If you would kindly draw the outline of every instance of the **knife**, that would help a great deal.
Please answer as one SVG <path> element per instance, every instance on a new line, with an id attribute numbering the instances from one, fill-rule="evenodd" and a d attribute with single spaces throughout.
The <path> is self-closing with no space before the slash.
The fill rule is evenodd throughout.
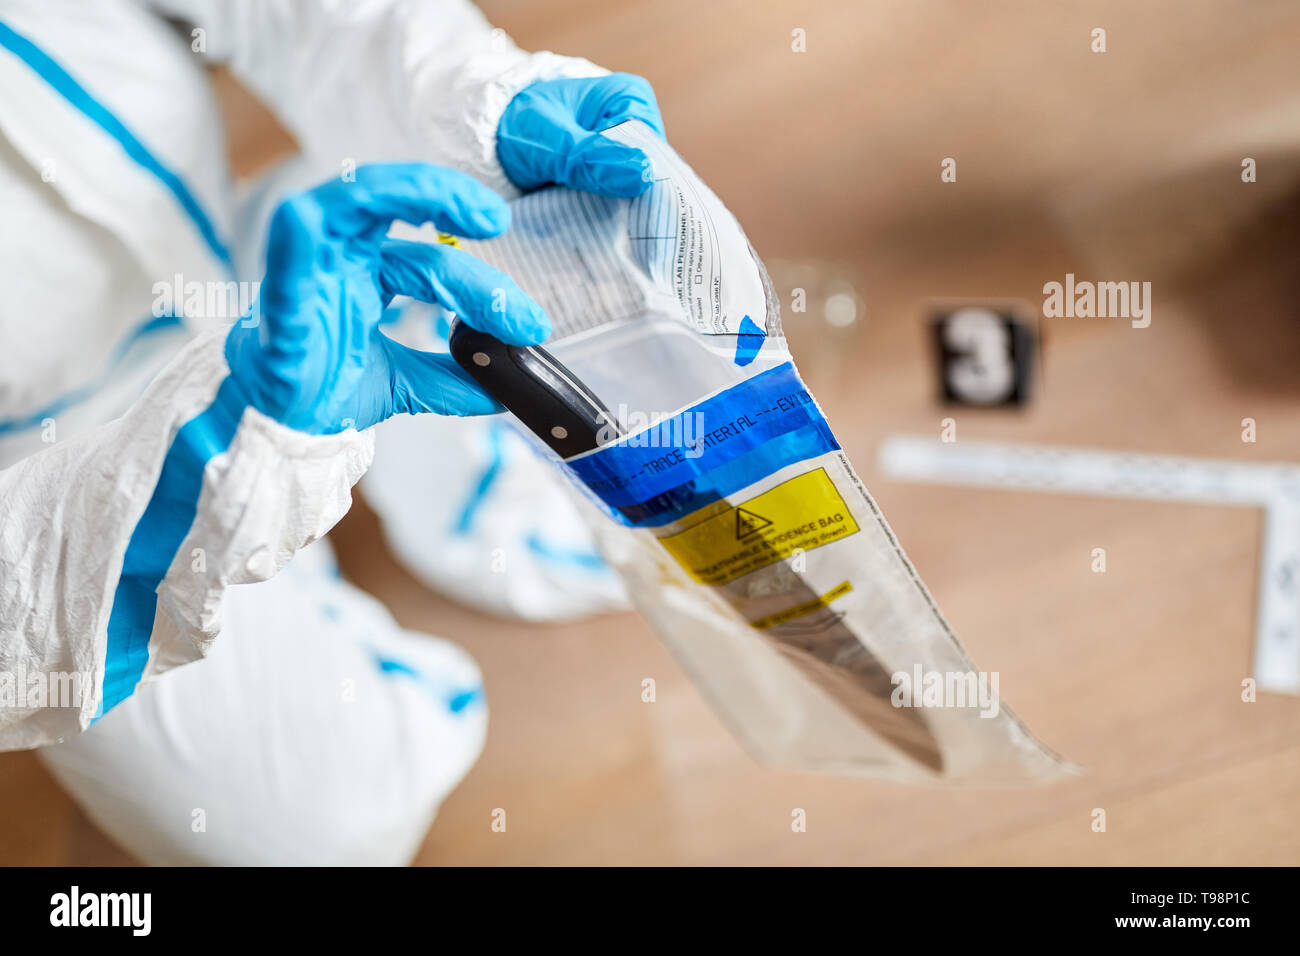
<path id="1" fill-rule="evenodd" d="M 531 431 L 564 460 L 624 437 L 614 415 L 581 381 L 556 358 L 540 346 L 521 347 L 509 345 L 456 319 L 449 333 L 449 346 L 452 357 L 484 390 L 518 418 Z"/>

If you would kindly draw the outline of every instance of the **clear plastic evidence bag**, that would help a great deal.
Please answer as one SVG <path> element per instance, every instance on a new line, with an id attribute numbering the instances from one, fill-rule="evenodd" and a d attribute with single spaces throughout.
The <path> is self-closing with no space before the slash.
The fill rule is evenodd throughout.
<path id="1" fill-rule="evenodd" d="M 632 600 L 740 741 L 761 761 L 788 767 L 914 783 L 1000 785 L 1047 781 L 1072 769 L 1038 741 L 1005 706 L 981 702 L 978 674 L 847 458 L 794 365 L 781 329 L 779 303 L 767 275 L 734 216 L 666 143 L 641 123 L 628 122 L 604 134 L 647 151 L 654 182 L 643 196 L 626 201 L 552 187 L 512 201 L 512 228 L 497 240 L 457 243 L 508 274 L 548 312 L 555 331 L 545 348 L 608 408 L 618 425 L 599 448 L 567 458 L 547 452 L 606 517 L 594 522 L 601 550 L 626 580 Z"/>

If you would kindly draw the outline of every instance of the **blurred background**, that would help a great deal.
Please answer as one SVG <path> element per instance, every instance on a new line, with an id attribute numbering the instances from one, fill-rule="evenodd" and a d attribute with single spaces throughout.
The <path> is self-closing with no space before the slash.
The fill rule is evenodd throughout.
<path id="1" fill-rule="evenodd" d="M 955 418 L 960 437 L 1258 461 L 1300 461 L 1300 74 L 1300 5 L 1284 0 L 1027 3 L 700 0 L 485 0 L 479 6 L 523 47 L 569 53 L 652 80 L 671 141 L 735 213 L 775 278 L 794 355 L 841 441 L 979 667 L 999 672 L 1008 703 L 1047 744 L 1088 769 L 1087 776 L 1035 791 L 931 792 L 763 768 L 738 747 L 652 633 L 632 614 L 548 627 L 503 622 L 457 606 L 423 588 L 387 555 L 374 516 L 361 502 L 333 534 L 346 574 L 390 605 L 402 625 L 451 637 L 472 652 L 484 672 L 493 721 L 483 758 L 443 806 L 418 863 L 1300 864 L 1300 698 L 1269 693 L 1243 704 L 1240 681 L 1251 675 L 1262 513 L 1250 509 L 911 484 L 886 478 L 875 465 L 879 443 L 894 432 L 938 436 L 942 418 Z M 929 321 L 937 300 L 1022 302 L 1041 346 L 1031 402 L 1017 408 L 977 409 L 942 404 Z M 129 862 L 93 829 L 30 754 L 0 754 L 0 812 L 30 825 L 0 829 L 0 864 Z M 1124 319 L 1042 318 L 1043 285 L 1065 277 L 1152 282 L 1152 325 L 1136 330 Z M 251 173 L 294 147 L 248 95 L 221 76 L 236 168 Z M 510 808 L 509 838 L 489 828 L 495 807 Z M 807 833 L 790 832 L 793 807 L 807 810 Z M 657 703 L 641 703 L 643 678 L 657 680 Z M 1090 570 L 1095 547 L 1107 549 L 1107 574 Z M 1242 443 L 1241 420 L 1258 422 L 1257 442 Z M 808 311 L 789 311 L 794 288 L 806 290 Z M 1091 831 L 1096 807 L 1107 809 L 1107 833 Z M 957 182 L 940 181 L 944 159 L 956 159 Z M 1241 181 L 1244 158 L 1256 160 L 1256 182 Z M 1106 53 L 1093 52 L 1095 28 L 1106 30 Z"/>

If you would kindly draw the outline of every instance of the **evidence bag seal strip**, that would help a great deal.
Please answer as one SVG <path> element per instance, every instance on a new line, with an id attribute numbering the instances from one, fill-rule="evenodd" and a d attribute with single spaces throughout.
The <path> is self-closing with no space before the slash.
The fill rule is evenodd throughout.
<path id="1" fill-rule="evenodd" d="M 792 364 L 788 362 L 757 375 L 641 432 L 566 464 L 626 525 L 659 527 L 750 485 L 788 465 L 837 450 L 841 448 Z"/>

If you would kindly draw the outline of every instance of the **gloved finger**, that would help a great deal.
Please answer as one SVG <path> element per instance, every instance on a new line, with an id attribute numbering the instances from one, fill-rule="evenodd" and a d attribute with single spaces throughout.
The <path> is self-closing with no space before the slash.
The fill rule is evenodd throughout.
<path id="1" fill-rule="evenodd" d="M 399 220 L 416 225 L 431 222 L 441 231 L 476 239 L 490 238 L 506 231 L 510 221 L 510 208 L 500 196 L 468 175 L 455 170 L 423 163 L 366 164 L 355 170 L 355 181 L 332 180 L 312 190 L 305 196 L 319 207 L 323 229 L 337 236 L 352 237 L 373 234 L 377 229 L 385 231 L 392 221 Z"/>
<path id="2" fill-rule="evenodd" d="M 579 191 L 622 198 L 633 198 L 645 192 L 653 180 L 653 172 L 649 158 L 641 149 L 623 144 L 597 133 L 591 133 L 581 140 L 563 160 L 556 180 Z"/>
<path id="3" fill-rule="evenodd" d="M 389 362 L 393 387 L 393 413 L 418 414 L 428 412 L 445 415 L 468 416 L 498 413 L 503 410 L 449 355 L 419 351 L 381 336 L 381 343 Z"/>
<path id="4" fill-rule="evenodd" d="M 652 179 L 648 159 L 642 150 L 618 142 L 584 128 L 559 104 L 552 101 L 541 101 L 498 132 L 498 154 L 512 181 L 522 189 L 529 190 L 553 183 L 560 183 L 582 191 L 627 198 L 639 195 L 647 189 Z"/>
<path id="5" fill-rule="evenodd" d="M 645 79 L 627 74 L 614 74 L 599 78 L 540 81 L 518 93 L 509 104 L 498 127 L 498 156 L 511 181 L 527 191 L 553 182 L 607 196 L 633 197 L 645 192 L 654 176 L 644 151 L 599 134 L 629 119 L 641 120 L 662 135 L 663 126 L 653 91 Z"/>
<path id="6" fill-rule="evenodd" d="M 626 73 L 613 73 L 591 82 L 584 94 L 576 117 L 577 123 L 587 130 L 600 131 L 611 128 L 629 120 L 639 120 L 657 132 L 661 137 L 665 136 L 663 121 L 652 86 L 644 77 Z"/>
<path id="7" fill-rule="evenodd" d="M 385 301 L 398 294 L 405 294 L 422 301 L 439 304 L 452 311 L 474 328 L 488 333 L 509 344 L 520 346 L 540 344 L 551 334 L 551 323 L 544 310 L 517 286 L 510 277 L 470 254 L 446 245 L 388 239 L 381 245 L 378 278 Z"/>

